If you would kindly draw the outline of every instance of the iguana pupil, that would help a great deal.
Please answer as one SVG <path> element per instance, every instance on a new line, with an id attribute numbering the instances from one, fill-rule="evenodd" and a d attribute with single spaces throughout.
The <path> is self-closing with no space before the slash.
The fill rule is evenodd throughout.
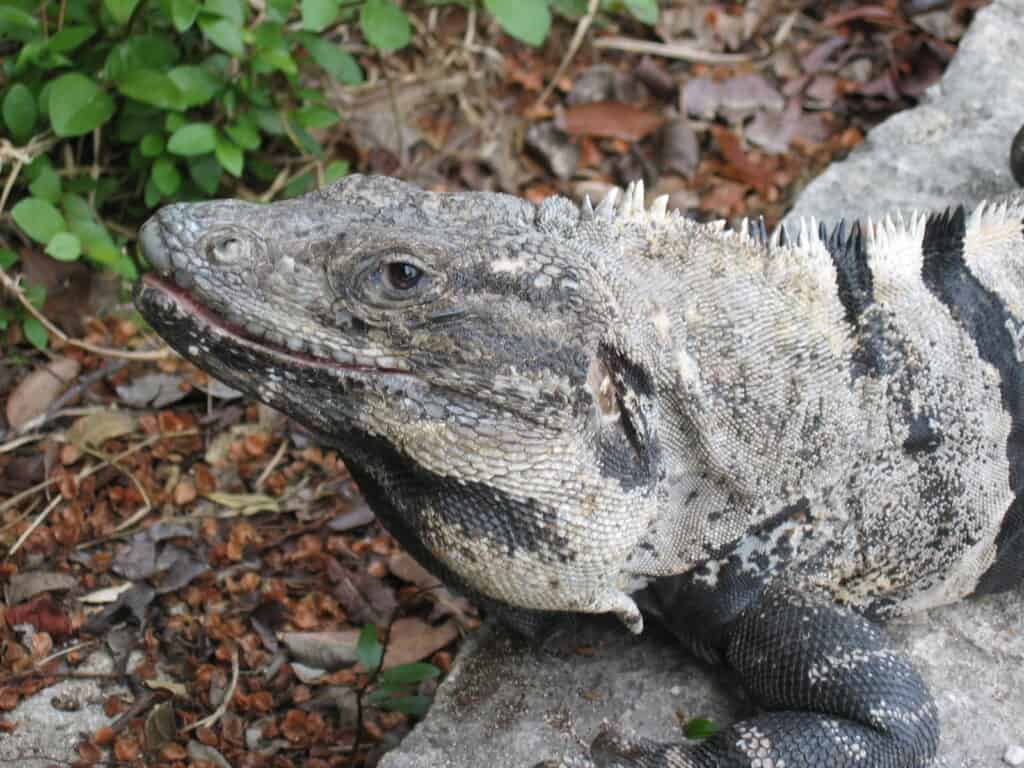
<path id="1" fill-rule="evenodd" d="M 417 267 L 407 262 L 394 261 L 387 264 L 385 271 L 385 277 L 388 287 L 394 290 L 402 292 L 409 291 L 417 287 L 422 279 L 423 271 Z"/>

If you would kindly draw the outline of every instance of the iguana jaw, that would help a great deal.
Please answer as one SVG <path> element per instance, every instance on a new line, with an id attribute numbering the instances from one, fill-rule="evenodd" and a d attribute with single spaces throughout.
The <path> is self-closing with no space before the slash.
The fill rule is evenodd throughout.
<path id="1" fill-rule="evenodd" d="M 241 328 L 235 323 L 218 315 L 200 302 L 186 290 L 169 279 L 156 273 L 148 273 L 136 285 L 135 300 L 145 318 L 186 358 L 195 358 L 195 352 L 187 348 L 181 349 L 174 340 L 181 337 L 164 320 L 170 313 L 196 325 L 207 337 L 216 339 L 218 344 L 245 349 L 251 356 L 267 358 L 268 365 L 291 368 L 314 368 L 337 371 L 340 375 L 352 374 L 386 374 L 411 376 L 409 362 L 395 359 L 392 366 L 371 366 L 356 364 L 354 355 L 351 362 L 323 358 L 309 353 L 293 351 L 264 338 L 259 338 Z"/>

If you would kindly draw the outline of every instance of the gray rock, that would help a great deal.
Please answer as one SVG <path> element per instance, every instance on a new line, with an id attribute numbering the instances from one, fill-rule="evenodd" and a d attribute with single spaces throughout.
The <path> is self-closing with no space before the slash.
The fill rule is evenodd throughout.
<path id="1" fill-rule="evenodd" d="M 726 673 L 693 660 L 655 629 L 636 639 L 609 621 L 589 620 L 538 651 L 491 624 L 467 641 L 426 719 L 380 764 L 382 768 L 524 768 L 546 758 L 578 756 L 605 719 L 655 739 L 680 740 L 683 721 L 700 716 L 723 724 L 751 711 Z M 1007 164 L 1011 139 L 1024 122 L 1024 0 L 997 0 L 978 15 L 941 83 L 930 90 L 923 105 L 893 117 L 872 131 L 862 146 L 809 185 L 792 213 L 826 220 L 874 216 L 898 208 L 941 209 L 956 201 L 971 204 L 1014 188 Z M 946 766 L 997 766 L 1009 747 L 1024 740 L 1024 593 L 1019 590 L 932 611 L 890 624 L 889 631 L 922 672 L 937 699 L 943 722 L 941 753 Z"/>
<path id="2" fill-rule="evenodd" d="M 47 768 L 55 764 L 68 764 L 78 759 L 77 745 L 82 739 L 91 737 L 99 728 L 113 722 L 104 714 L 103 705 L 108 697 L 116 694 L 127 695 L 127 690 L 123 685 L 107 683 L 94 679 L 67 679 L 22 700 L 12 712 L 6 713 L 4 720 L 18 724 L 12 732 L 0 734 L 0 765 L 22 768 Z M 80 673 L 108 674 L 114 670 L 110 656 L 102 651 L 92 654 L 86 662 L 75 670 Z"/>

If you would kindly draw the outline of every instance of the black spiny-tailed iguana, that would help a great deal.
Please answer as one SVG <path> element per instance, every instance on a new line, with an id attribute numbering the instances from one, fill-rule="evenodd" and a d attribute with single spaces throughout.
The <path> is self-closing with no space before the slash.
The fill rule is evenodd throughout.
<path id="1" fill-rule="evenodd" d="M 354 176 L 302 199 L 262 206 L 232 200 L 165 207 L 145 225 L 139 237 L 154 270 L 137 287 L 138 308 L 173 347 L 207 371 L 298 419 L 340 452 L 379 518 L 410 551 L 440 577 L 504 606 L 522 627 L 538 612 L 614 612 L 636 633 L 643 625 L 635 594 L 693 650 L 733 666 L 765 713 L 732 725 L 698 745 L 659 745 L 602 735 L 592 750 L 600 765 L 671 767 L 925 766 L 936 753 L 937 707 L 909 662 L 893 651 L 873 621 L 1012 586 L 1024 574 L 1024 195 L 942 214 L 909 216 L 826 233 L 811 223 L 789 238 L 768 238 L 760 225 L 732 231 L 667 212 L 664 197 L 646 207 L 641 184 L 595 208 L 554 197 L 537 206 L 505 194 L 432 194 L 394 179 Z"/>

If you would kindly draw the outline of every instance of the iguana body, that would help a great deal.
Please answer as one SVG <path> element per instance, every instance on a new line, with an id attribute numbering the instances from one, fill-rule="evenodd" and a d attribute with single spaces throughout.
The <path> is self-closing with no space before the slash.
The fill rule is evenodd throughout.
<path id="1" fill-rule="evenodd" d="M 641 185 L 595 209 L 555 197 L 538 206 L 502 194 L 431 194 L 393 179 L 353 177 L 299 200 L 261 206 L 234 201 L 168 206 L 146 225 L 139 237 L 157 273 L 140 283 L 136 301 L 147 319 L 175 348 L 214 375 L 295 417 L 339 449 L 378 517 L 413 554 L 443 578 L 516 611 L 521 626 L 537 611 L 614 612 L 635 632 L 643 625 L 634 594 L 646 586 L 643 603 L 700 654 L 729 662 L 768 713 L 736 724 L 697 746 L 625 744 L 608 735 L 593 750 L 601 764 L 637 766 L 912 766 L 929 764 L 939 738 L 935 706 L 918 676 L 869 621 L 1009 587 L 1024 576 L 1024 389 L 1021 335 L 1024 328 L 1024 195 L 955 213 L 894 219 L 829 235 L 810 225 L 788 244 L 768 241 L 756 226 L 737 233 L 665 212 L 664 198 L 645 208 Z"/>

